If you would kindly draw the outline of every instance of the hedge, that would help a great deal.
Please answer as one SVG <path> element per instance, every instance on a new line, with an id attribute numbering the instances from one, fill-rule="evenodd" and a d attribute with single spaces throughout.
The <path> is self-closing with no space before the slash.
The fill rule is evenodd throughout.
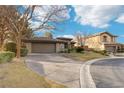
<path id="1" fill-rule="evenodd" d="M 15 57 L 15 53 L 13 52 L 7 51 L 3 51 L 5 52 L 0 52 L 0 63 L 5 62 L 9 62 Z"/>
<path id="2" fill-rule="evenodd" d="M 77 47 L 75 48 L 77 53 L 80 53 L 84 51 L 83 47 Z"/>
<path id="3" fill-rule="evenodd" d="M 14 42 L 10 42 L 5 45 L 6 51 L 10 51 L 16 53 L 16 44 Z"/>
<path id="4" fill-rule="evenodd" d="M 24 57 L 28 54 L 28 49 L 26 48 L 21 48 L 21 56 Z"/>
<path id="5" fill-rule="evenodd" d="M 14 42 L 10 42 L 6 44 L 6 51 L 14 52 L 16 54 L 17 49 L 16 48 L 16 44 Z M 26 48 L 21 48 L 20 52 L 21 50 L 21 56 L 23 57 L 27 55 L 28 51 L 28 49 Z"/>

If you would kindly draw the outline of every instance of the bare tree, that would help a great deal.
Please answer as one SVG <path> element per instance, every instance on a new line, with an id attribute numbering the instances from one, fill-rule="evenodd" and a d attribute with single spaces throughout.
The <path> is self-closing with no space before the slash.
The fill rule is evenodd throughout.
<path id="1" fill-rule="evenodd" d="M 16 44 L 17 50 L 16 57 L 18 58 L 20 57 L 21 41 L 22 37 L 26 35 L 26 33 L 31 32 L 30 28 L 31 26 L 34 32 L 35 31 L 40 30 L 40 31 L 45 30 L 53 30 L 57 29 L 56 23 L 57 24 L 64 21 L 68 16 L 66 12 L 68 12 L 68 8 L 65 6 L 38 6 L 30 5 L 28 6 L 0 6 L 0 16 L 4 18 L 7 23 L 6 22 L 6 27 L 9 28 L 9 35 L 10 33 L 12 37 L 14 37 Z M 29 23 L 35 25 L 35 27 L 32 27 L 32 26 L 33 25 L 29 25 Z M 42 12 L 39 14 L 37 13 Z M 38 22 L 38 26 L 37 24 Z"/>
<path id="2" fill-rule="evenodd" d="M 26 6 L 25 9 L 24 8 L 22 12 L 21 10 L 21 14 L 19 10 L 19 9 L 23 7 L 19 6 L 2 6 L 2 10 L 4 10 L 0 12 L 2 12 L 1 15 L 1 16 L 5 16 L 6 20 L 8 23 L 7 22 L 7 27 L 11 28 L 10 29 L 10 33 L 14 35 L 17 47 L 17 51 L 16 56 L 18 59 L 20 56 L 21 42 L 23 30 L 24 32 L 25 30 L 27 26 L 26 26 L 28 21 L 32 18 L 32 16 L 35 6 Z"/>
<path id="3" fill-rule="evenodd" d="M 69 14 L 68 16 L 69 12 L 69 8 L 66 6 L 61 6 L 53 5 L 55 6 L 51 5 L 52 6 L 37 6 L 35 9 L 33 16 L 33 23 L 35 19 L 37 24 L 38 24 L 36 28 L 36 25 L 33 30 L 35 31 L 40 30 L 41 31 L 42 30 L 46 30 L 44 31 L 48 30 L 50 31 L 51 30 L 57 30 L 58 29 L 57 24 L 58 24 L 65 21 L 65 20 L 69 18 Z"/>
<path id="4" fill-rule="evenodd" d="M 90 35 L 91 34 L 87 31 L 82 31 L 82 42 L 84 43 L 81 43 L 85 46 L 86 45 L 86 41 L 87 39 Z"/>
<path id="5" fill-rule="evenodd" d="M 83 40 L 82 42 L 82 37 L 81 32 L 76 32 L 75 37 L 75 41 L 76 39 L 77 46 L 82 46 Z"/>
<path id="6" fill-rule="evenodd" d="M 0 6 L 0 13 L 1 11 L 0 18 L 0 51 L 3 51 L 4 49 L 4 43 L 5 41 L 8 37 L 9 33 L 9 29 L 7 25 L 8 21 L 6 20 L 6 16 L 3 15 L 4 12 L 5 14 L 4 8 L 3 10 L 4 6 Z"/>
<path id="7" fill-rule="evenodd" d="M 0 50 L 3 51 L 4 47 L 4 42 L 7 36 L 7 32 L 6 34 L 7 30 L 7 29 L 3 23 L 3 21 L 1 17 L 0 19 L 1 23 L 0 24 Z"/>
<path id="8" fill-rule="evenodd" d="M 89 35 L 90 35 L 88 31 L 79 31 L 77 32 L 76 33 L 75 38 L 77 42 L 77 46 L 85 46 L 86 42 L 87 39 Z"/>

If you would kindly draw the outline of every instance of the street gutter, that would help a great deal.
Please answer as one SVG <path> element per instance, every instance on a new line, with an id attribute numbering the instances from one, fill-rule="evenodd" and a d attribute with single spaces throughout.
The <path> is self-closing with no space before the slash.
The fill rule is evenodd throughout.
<path id="1" fill-rule="evenodd" d="M 110 56 L 112 57 L 105 58 L 101 58 L 88 61 L 83 64 L 80 69 L 80 82 L 81 88 L 96 88 L 96 85 L 92 77 L 90 70 L 90 66 L 97 61 L 108 59 L 120 58 L 124 58 L 124 57 Z"/>

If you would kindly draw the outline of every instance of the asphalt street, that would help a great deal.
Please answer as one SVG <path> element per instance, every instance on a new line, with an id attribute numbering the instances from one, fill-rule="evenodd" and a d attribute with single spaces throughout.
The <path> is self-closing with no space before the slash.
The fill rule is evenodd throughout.
<path id="1" fill-rule="evenodd" d="M 95 82 L 97 88 L 124 88 L 124 58 L 114 58 L 112 59 L 106 59 L 98 61 L 94 62 L 96 63 L 91 64 L 90 68 L 90 72 L 94 82 Z"/>

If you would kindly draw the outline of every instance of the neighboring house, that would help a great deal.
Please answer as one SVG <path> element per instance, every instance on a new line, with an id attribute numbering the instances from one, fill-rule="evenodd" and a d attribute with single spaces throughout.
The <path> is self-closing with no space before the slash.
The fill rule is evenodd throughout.
<path id="1" fill-rule="evenodd" d="M 37 38 L 27 39 L 22 39 L 22 42 L 25 43 L 25 44 L 28 49 L 29 53 L 52 53 L 64 51 L 66 48 L 71 48 L 74 44 L 74 42 L 70 41 L 73 39 L 67 38 L 58 38 L 54 39 L 46 37 L 35 37 Z"/>
<path id="2" fill-rule="evenodd" d="M 118 50 L 122 50 L 120 49 L 124 48 L 124 45 L 122 44 L 117 43 L 116 40 L 117 36 L 115 35 L 110 34 L 112 33 L 106 32 L 99 32 L 101 33 L 94 34 L 87 37 L 85 37 L 85 42 L 85 46 L 89 46 L 87 47 L 95 50 L 105 50 L 109 52 L 116 52 Z M 82 38 L 82 42 L 83 40 L 84 38 Z"/>

